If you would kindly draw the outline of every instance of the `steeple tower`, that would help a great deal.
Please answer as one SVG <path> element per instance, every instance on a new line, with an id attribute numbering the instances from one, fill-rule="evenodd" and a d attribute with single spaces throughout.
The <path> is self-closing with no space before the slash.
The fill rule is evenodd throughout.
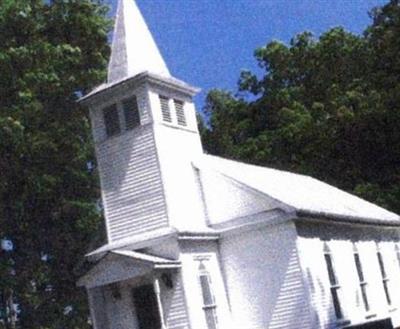
<path id="1" fill-rule="evenodd" d="M 146 71 L 158 74 L 166 77 L 170 77 L 170 73 L 150 32 L 136 4 L 133 0 L 119 0 L 116 17 L 112 45 L 112 51 L 108 69 L 108 83 L 116 82 L 125 78 L 132 77 L 138 74 Z"/>
<path id="2" fill-rule="evenodd" d="M 199 198 L 197 179 L 191 162 L 202 154 L 202 149 L 192 97 L 197 93 L 197 89 L 171 76 L 138 8 L 133 0 L 119 0 L 107 82 L 82 98 L 81 103 L 89 107 L 98 164 L 108 239 L 110 243 L 123 241 L 150 234 L 154 235 L 173 230 L 184 231 L 197 230 L 206 227 L 203 210 Z"/>

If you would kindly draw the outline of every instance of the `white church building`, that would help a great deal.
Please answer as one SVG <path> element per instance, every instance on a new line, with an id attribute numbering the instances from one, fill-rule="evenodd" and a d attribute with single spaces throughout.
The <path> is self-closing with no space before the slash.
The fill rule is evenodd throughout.
<path id="1" fill-rule="evenodd" d="M 199 90 L 171 75 L 134 0 L 119 0 L 107 82 L 82 98 L 80 104 L 89 108 L 98 163 L 108 243 L 86 255 L 92 266 L 77 284 L 87 290 L 94 329 L 214 329 L 385 328 L 400 327 L 400 216 L 310 177 L 263 167 L 256 166 L 208 155 L 203 152 L 192 98 Z"/>

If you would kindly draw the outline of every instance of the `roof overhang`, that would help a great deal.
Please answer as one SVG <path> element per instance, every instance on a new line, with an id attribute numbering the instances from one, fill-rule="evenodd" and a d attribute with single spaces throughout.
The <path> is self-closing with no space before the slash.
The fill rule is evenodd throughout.
<path id="1" fill-rule="evenodd" d="M 145 233 L 122 239 L 112 242 L 110 242 L 85 255 L 90 261 L 96 261 L 103 257 L 107 253 L 118 249 L 129 250 L 145 248 L 154 244 L 163 241 L 173 238 L 177 236 L 177 230 L 173 228 L 163 228 L 149 233 Z"/>
<path id="2" fill-rule="evenodd" d="M 344 215 L 326 212 L 318 212 L 310 210 L 305 209 L 301 209 L 296 211 L 296 216 L 300 219 L 316 219 L 324 221 L 337 222 L 345 223 L 349 224 L 370 225 L 378 226 L 395 227 L 400 227 L 400 220 L 391 220 L 387 219 L 383 220 L 379 218 L 369 218 L 354 216 Z"/>
<path id="3" fill-rule="evenodd" d="M 109 83 L 105 83 L 99 86 L 92 91 L 88 94 L 80 98 L 78 102 L 85 106 L 89 104 L 97 99 L 99 95 L 107 98 L 114 94 L 117 89 L 126 87 L 128 88 L 136 86 L 145 83 L 149 83 L 161 87 L 170 89 L 184 94 L 190 97 L 192 97 L 198 93 L 200 89 L 192 86 L 178 79 L 171 77 L 166 77 L 146 71 L 133 76 L 125 78 L 118 81 L 113 82 Z"/>
<path id="4" fill-rule="evenodd" d="M 113 283 L 141 277 L 148 275 L 160 270 L 175 270 L 181 267 L 181 262 L 177 260 L 173 260 L 161 257 L 128 250 L 114 250 L 109 252 L 100 260 L 83 276 L 79 279 L 77 285 L 80 286 L 84 286 L 87 288 L 94 288 L 94 287 L 107 285 Z"/>

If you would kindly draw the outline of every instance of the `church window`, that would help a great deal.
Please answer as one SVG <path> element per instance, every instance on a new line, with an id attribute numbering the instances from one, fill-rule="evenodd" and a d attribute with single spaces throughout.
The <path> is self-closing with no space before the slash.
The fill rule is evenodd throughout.
<path id="1" fill-rule="evenodd" d="M 174 100 L 175 109 L 176 113 L 177 121 L 178 125 L 185 126 L 187 125 L 186 120 L 184 109 L 184 102 L 183 102 L 179 100 Z"/>
<path id="2" fill-rule="evenodd" d="M 162 116 L 163 121 L 168 122 L 172 122 L 171 114 L 169 104 L 169 100 L 167 97 L 163 96 L 160 95 L 159 97 L 161 106 Z"/>
<path id="3" fill-rule="evenodd" d="M 205 266 L 201 260 L 199 267 L 199 278 L 202 295 L 203 303 L 203 308 L 208 329 L 217 329 L 216 301 L 212 290 L 212 284 L 210 275 Z"/>
<path id="4" fill-rule="evenodd" d="M 368 312 L 370 308 L 367 291 L 368 284 L 365 278 L 359 253 L 356 245 L 354 243 L 353 245 L 353 255 L 356 268 L 360 286 L 361 294 L 365 310 Z"/>
<path id="5" fill-rule="evenodd" d="M 329 278 L 331 295 L 332 295 L 333 304 L 336 317 L 339 319 L 343 318 L 343 314 L 342 312 L 340 300 L 340 287 L 334 266 L 334 265 L 331 252 L 327 245 L 325 243 L 324 250 L 324 256 L 327 268 Z"/>
<path id="6" fill-rule="evenodd" d="M 389 278 L 388 278 L 385 266 L 380 248 L 379 249 L 379 245 L 377 245 L 377 256 L 379 264 L 382 280 L 383 285 L 386 299 L 388 305 L 391 305 L 391 298 L 389 290 Z"/>
<path id="7" fill-rule="evenodd" d="M 125 126 L 126 130 L 129 130 L 134 128 L 139 125 L 140 125 L 140 119 L 137 101 L 136 95 L 131 97 L 123 101 L 122 104 L 124 114 L 125 122 Z"/>
<path id="8" fill-rule="evenodd" d="M 118 111 L 117 107 L 114 103 L 114 105 L 108 107 L 103 110 L 104 121 L 105 125 L 106 133 L 107 137 L 110 137 L 116 135 L 120 133 L 120 127 Z"/>

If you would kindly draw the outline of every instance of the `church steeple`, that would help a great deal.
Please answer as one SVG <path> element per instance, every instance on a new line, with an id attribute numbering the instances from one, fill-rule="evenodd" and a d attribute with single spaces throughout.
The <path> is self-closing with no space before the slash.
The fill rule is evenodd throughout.
<path id="1" fill-rule="evenodd" d="M 107 232 L 109 242 L 121 241 L 145 234 L 160 234 L 166 230 L 176 229 L 184 231 L 196 230 L 205 227 L 204 212 L 198 191 L 197 177 L 191 161 L 202 155 L 202 148 L 196 120 L 196 113 L 192 97 L 198 92 L 197 88 L 191 86 L 171 76 L 134 0 L 119 0 L 112 47 L 112 53 L 108 70 L 108 81 L 81 99 L 81 103 L 89 106 L 101 185 Z"/>
<path id="2" fill-rule="evenodd" d="M 171 77 L 168 68 L 162 57 L 158 48 L 134 0 L 118 0 L 118 4 L 113 36 L 111 57 L 108 68 L 108 83 L 116 82 L 136 75 L 146 71 L 166 77 Z"/>

